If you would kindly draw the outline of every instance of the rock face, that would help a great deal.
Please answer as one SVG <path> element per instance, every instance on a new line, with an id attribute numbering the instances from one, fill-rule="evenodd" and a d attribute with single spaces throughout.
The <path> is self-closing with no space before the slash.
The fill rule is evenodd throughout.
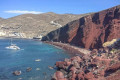
<path id="1" fill-rule="evenodd" d="M 53 76 L 54 77 L 50 80 L 120 80 L 120 58 L 119 60 L 120 54 L 120 47 L 110 49 L 112 48 L 108 47 L 110 48 L 105 47 L 107 48 L 101 48 L 98 50 L 96 49 L 92 50 L 92 52 L 83 56 L 84 57 L 76 56 L 75 56 L 69 59 L 65 59 L 64 61 L 59 61 L 55 63 L 57 64 L 55 64 L 57 68 L 57 70 Z M 113 53 L 112 51 L 115 49 L 115 50 Z M 108 52 L 105 51 L 108 50 Z M 120 43 L 119 41 L 118 44 Z"/>
<path id="2" fill-rule="evenodd" d="M 103 46 L 102 45 L 102 44 L 107 41 L 111 40 L 115 38 L 120 38 L 120 5 L 106 10 L 105 10 L 89 15 L 81 18 L 77 20 L 73 21 L 69 23 L 63 27 L 51 32 L 42 39 L 44 41 L 48 40 L 49 41 L 56 41 L 60 42 L 59 41 L 67 43 L 73 44 L 77 46 L 80 46 L 84 48 L 90 49 L 97 48 L 97 49 Z"/>
<path id="3" fill-rule="evenodd" d="M 5 33 L 7 34 L 5 35 L 10 34 L 12 35 L 13 32 L 13 35 L 15 31 L 17 34 L 24 35 L 25 38 L 39 37 L 41 35 L 43 36 L 50 32 L 59 28 L 63 26 L 69 22 L 73 21 L 74 20 L 78 19 L 83 16 L 88 15 L 88 14 L 75 15 L 71 14 L 58 14 L 51 12 L 47 12 L 49 13 L 35 14 L 25 14 L 10 18 L 6 19 L 0 19 L 0 33 L 1 31 Z"/>

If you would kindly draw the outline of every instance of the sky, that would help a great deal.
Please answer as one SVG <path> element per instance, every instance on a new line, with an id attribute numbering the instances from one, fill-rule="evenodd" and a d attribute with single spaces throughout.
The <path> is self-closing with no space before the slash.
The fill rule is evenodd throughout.
<path id="1" fill-rule="evenodd" d="M 96 12 L 109 8 L 119 5 L 120 5 L 120 0 L 0 0 L 0 17 L 4 18 L 8 18 L 23 14 L 28 14 L 30 13 L 35 14 L 39 14 L 48 12 L 52 12 L 60 14 L 64 14 L 68 13 L 73 14 L 82 14 L 92 12 Z"/>

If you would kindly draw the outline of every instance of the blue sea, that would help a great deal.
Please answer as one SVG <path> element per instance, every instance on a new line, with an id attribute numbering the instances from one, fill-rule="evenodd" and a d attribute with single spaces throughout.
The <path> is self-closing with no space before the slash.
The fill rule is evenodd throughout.
<path id="1" fill-rule="evenodd" d="M 51 76 L 55 71 L 55 69 L 52 70 L 47 67 L 50 66 L 54 66 L 55 62 L 58 61 L 64 60 L 64 58 L 68 58 L 72 56 L 65 51 L 61 49 L 55 47 L 51 45 L 37 41 L 25 39 L 13 39 L 13 43 L 20 47 L 22 49 L 18 50 L 11 50 L 4 48 L 10 45 L 10 39 L 8 38 L 1 38 L 0 41 L 0 80 L 50 80 Z M 17 70 L 21 70 L 22 74 L 20 76 L 16 76 L 12 74 L 14 70 L 15 71 Z M 29 72 L 26 72 L 27 67 L 31 67 L 33 69 Z M 34 60 L 38 59 L 41 61 L 36 61 Z"/>

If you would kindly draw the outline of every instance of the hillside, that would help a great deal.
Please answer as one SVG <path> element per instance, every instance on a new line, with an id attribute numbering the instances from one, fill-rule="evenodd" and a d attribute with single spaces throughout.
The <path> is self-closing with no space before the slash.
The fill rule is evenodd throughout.
<path id="1" fill-rule="evenodd" d="M 88 15 L 88 14 L 79 15 L 67 14 L 58 14 L 51 12 L 47 12 L 49 13 L 37 14 L 25 14 L 14 17 L 7 19 L 3 19 L 5 20 L 0 21 L 0 29 L 2 33 L 1 33 L 1 37 L 2 36 L 15 36 L 19 37 L 28 38 L 39 37 L 41 35 L 43 36 L 50 32 L 59 28 L 71 21 L 75 20 L 83 16 Z M 2 35 L 2 34 L 6 34 L 4 35 Z"/>
<path id="2" fill-rule="evenodd" d="M 107 41 L 109 41 L 115 38 L 116 40 L 116 38 L 120 38 L 120 5 L 118 6 L 116 6 L 112 8 L 95 13 L 81 18 L 77 20 L 71 22 L 67 24 L 63 27 L 51 32 L 42 39 L 44 41 L 54 41 L 66 43 L 69 43 L 73 45 L 79 46 L 84 48 L 89 49 L 97 48 L 97 49 L 102 47 L 102 44 Z"/>
<path id="3" fill-rule="evenodd" d="M 0 17 L 0 21 L 4 19 Z"/>

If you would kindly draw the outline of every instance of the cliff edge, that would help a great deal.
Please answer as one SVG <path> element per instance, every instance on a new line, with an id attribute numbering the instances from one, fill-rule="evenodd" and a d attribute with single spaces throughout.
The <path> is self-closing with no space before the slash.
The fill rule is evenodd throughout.
<path id="1" fill-rule="evenodd" d="M 116 6 L 112 8 L 95 13 L 81 18 L 77 20 L 75 20 L 65 25 L 65 26 L 58 29 L 49 33 L 44 37 L 41 39 L 44 41 L 54 41 L 58 42 L 69 43 L 76 46 L 80 46 L 87 49 L 91 49 L 96 48 L 96 49 L 101 48 L 103 43 L 107 41 L 109 41 L 115 38 L 120 38 L 120 5 L 118 6 Z"/>

